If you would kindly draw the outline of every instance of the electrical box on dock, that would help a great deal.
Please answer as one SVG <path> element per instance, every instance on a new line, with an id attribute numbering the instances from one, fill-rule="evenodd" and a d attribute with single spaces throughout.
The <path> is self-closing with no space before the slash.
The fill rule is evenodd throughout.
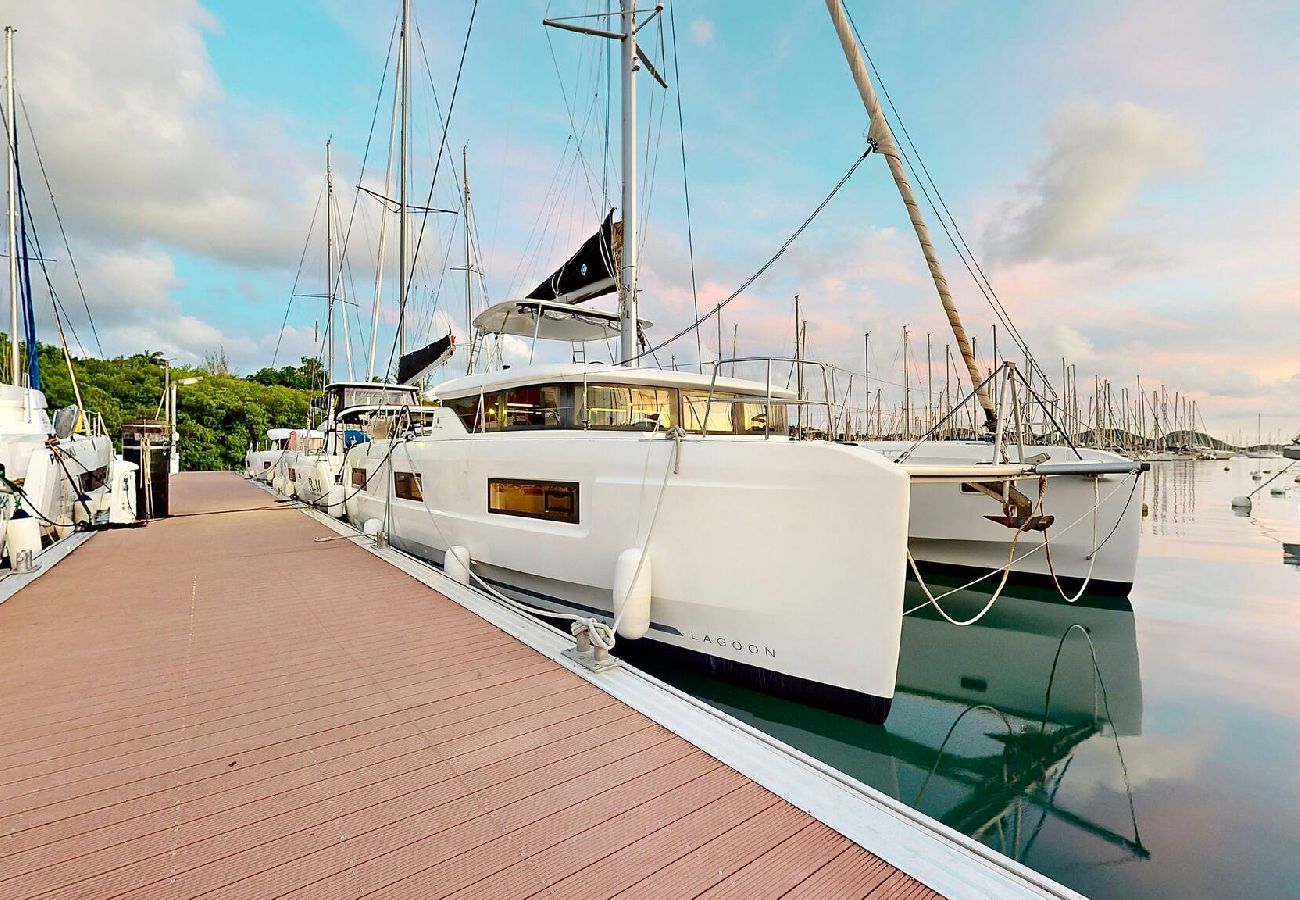
<path id="1" fill-rule="evenodd" d="M 138 518 L 143 519 L 163 518 L 169 515 L 169 483 L 172 447 L 170 428 L 166 422 L 153 420 L 139 420 L 122 423 L 122 455 L 125 460 L 138 466 L 136 509 Z"/>

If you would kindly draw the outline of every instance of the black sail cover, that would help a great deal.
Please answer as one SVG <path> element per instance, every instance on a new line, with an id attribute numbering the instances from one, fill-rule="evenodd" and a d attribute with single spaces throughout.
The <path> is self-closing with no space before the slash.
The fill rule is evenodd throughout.
<path id="1" fill-rule="evenodd" d="M 454 335 L 450 333 L 444 337 L 433 342 L 424 347 L 402 356 L 399 361 L 397 380 L 399 384 L 411 384 L 433 368 L 446 362 L 453 355 L 455 342 Z"/>
<path id="2" fill-rule="evenodd" d="M 576 303 L 615 291 L 617 287 L 616 272 L 622 249 L 622 223 L 613 221 L 614 212 L 611 208 L 598 232 L 585 241 L 574 255 L 549 277 L 538 285 L 527 295 L 528 299 L 558 301 L 564 303 Z"/>

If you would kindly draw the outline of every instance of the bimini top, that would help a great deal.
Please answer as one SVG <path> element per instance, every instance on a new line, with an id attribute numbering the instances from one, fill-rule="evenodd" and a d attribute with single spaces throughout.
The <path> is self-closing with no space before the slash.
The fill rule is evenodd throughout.
<path id="1" fill-rule="evenodd" d="M 475 317 L 472 325 L 483 333 L 512 335 L 573 342 L 585 342 L 615 338 L 621 334 L 621 321 L 618 313 L 544 300 L 524 299 L 507 301 L 493 305 Z M 653 325 L 646 320 L 638 320 L 643 331 Z"/>

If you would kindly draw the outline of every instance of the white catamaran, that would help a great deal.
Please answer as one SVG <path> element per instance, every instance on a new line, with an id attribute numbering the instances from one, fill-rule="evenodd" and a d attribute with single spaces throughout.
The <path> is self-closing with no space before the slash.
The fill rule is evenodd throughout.
<path id="1" fill-rule="evenodd" d="M 647 367 L 638 341 L 650 324 L 637 319 L 637 157 L 634 77 L 641 64 L 660 79 L 637 45 L 638 14 L 631 0 L 624 0 L 617 32 L 549 20 L 548 25 L 620 41 L 622 64 L 622 223 L 609 220 L 564 266 L 525 298 L 498 303 L 474 318 L 476 333 L 568 342 L 577 350 L 584 342 L 618 338 L 620 366 L 610 367 L 578 361 L 472 374 L 440 384 L 428 420 L 400 434 L 354 444 L 343 459 L 342 486 L 349 520 L 398 546 L 545 612 L 601 620 L 627 640 L 619 650 L 673 658 L 795 698 L 877 721 L 886 716 L 895 687 L 913 482 L 931 480 L 1000 484 L 1050 473 L 1042 461 L 948 462 L 939 467 L 896 462 L 877 450 L 839 439 L 836 429 L 791 428 L 792 413 L 814 402 L 772 385 L 773 366 L 811 367 L 826 375 L 830 367 L 800 359 L 767 359 L 765 380 L 725 379 L 715 364 L 712 377 Z M 576 305 L 612 290 L 618 292 L 618 313 Z M 827 400 L 828 424 L 837 415 Z"/>

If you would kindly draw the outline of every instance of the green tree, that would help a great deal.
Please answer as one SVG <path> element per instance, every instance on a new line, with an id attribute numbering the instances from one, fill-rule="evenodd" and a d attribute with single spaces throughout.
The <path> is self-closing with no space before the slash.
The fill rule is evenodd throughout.
<path id="1" fill-rule="evenodd" d="M 259 441 L 270 427 L 307 426 L 311 400 L 319 391 L 319 364 L 305 359 L 302 366 L 266 369 L 247 379 L 228 374 L 208 374 L 202 367 L 174 366 L 171 370 L 173 380 L 199 377 L 197 382 L 178 386 L 177 419 L 182 467 L 186 469 L 229 469 L 241 467 L 247 444 Z M 106 430 L 120 447 L 122 423 L 135 419 L 152 419 L 160 415 L 164 388 L 165 358 L 161 352 L 149 351 L 113 359 L 79 358 L 73 360 L 84 407 L 102 416 Z M 51 411 L 75 403 L 74 389 L 61 348 L 39 345 L 41 384 Z M 0 334 L 0 359 L 7 354 L 7 340 Z M 273 379 L 258 377 L 268 372 L 278 375 Z"/>

